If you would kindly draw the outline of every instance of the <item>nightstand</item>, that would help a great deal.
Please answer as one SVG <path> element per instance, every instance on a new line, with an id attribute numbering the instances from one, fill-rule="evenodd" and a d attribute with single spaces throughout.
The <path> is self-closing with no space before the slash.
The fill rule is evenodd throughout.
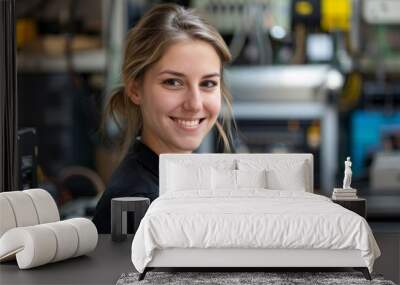
<path id="1" fill-rule="evenodd" d="M 349 200 L 342 199 L 338 200 L 336 199 L 332 199 L 333 202 L 338 204 L 344 207 L 345 208 L 350 210 L 356 213 L 365 218 L 367 217 L 366 208 L 366 199 L 362 198 L 359 198 L 355 199 L 347 199 Z"/>
<path id="2" fill-rule="evenodd" d="M 127 212 L 133 212 L 134 216 L 134 233 L 135 233 L 150 204 L 150 199 L 142 197 L 122 197 L 118 198 L 113 198 L 111 201 L 111 233 L 112 241 L 120 242 L 126 240 L 127 236 Z"/>

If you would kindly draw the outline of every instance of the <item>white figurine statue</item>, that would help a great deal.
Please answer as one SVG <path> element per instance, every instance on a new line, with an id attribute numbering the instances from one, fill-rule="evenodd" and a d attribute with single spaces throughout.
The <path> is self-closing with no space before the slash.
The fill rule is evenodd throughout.
<path id="1" fill-rule="evenodd" d="M 352 168 L 351 170 L 352 162 L 350 161 L 350 157 L 347 157 L 347 159 L 345 162 L 344 180 L 343 181 L 343 189 L 352 189 L 351 185 L 352 173 Z"/>

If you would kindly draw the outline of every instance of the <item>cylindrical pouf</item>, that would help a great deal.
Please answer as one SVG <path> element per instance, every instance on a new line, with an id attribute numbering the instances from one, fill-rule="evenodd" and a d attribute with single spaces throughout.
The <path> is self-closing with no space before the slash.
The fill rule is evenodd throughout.
<path id="1" fill-rule="evenodd" d="M 8 192 L 3 192 L 0 194 L 9 201 L 14 213 L 17 227 L 22 227 L 35 225 L 39 223 L 38 216 L 37 212 L 32 200 L 29 195 L 21 191 L 12 191 Z"/>
<path id="2" fill-rule="evenodd" d="M 78 234 L 75 229 L 71 224 L 64 221 L 59 222 L 54 222 L 41 225 L 48 228 L 52 230 L 56 236 L 57 244 L 57 248 L 56 253 L 54 257 L 50 262 L 55 262 L 73 257 L 76 252 L 78 248 Z"/>
<path id="3" fill-rule="evenodd" d="M 72 218 L 74 219 L 65 220 L 64 222 L 71 224 L 76 230 L 78 234 L 78 247 L 76 252 L 73 257 L 77 257 L 77 256 L 85 254 L 95 249 L 97 245 L 98 239 L 98 234 L 97 229 L 93 223 L 93 222 L 85 218 Z"/>
<path id="4" fill-rule="evenodd" d="M 8 255 L 12 255 L 16 253 L 17 262 L 20 269 L 26 269 L 42 265 L 51 262 L 56 253 L 57 245 L 56 237 L 53 231 L 46 227 L 39 225 L 34 226 L 13 228 L 5 233 L 0 240 L 0 260 Z"/>
<path id="5" fill-rule="evenodd" d="M 6 232 L 10 229 L 14 228 L 17 226 L 13 210 L 8 199 L 1 195 L 0 196 L 0 238 Z"/>
<path id="6" fill-rule="evenodd" d="M 50 193 L 45 190 L 37 188 L 39 189 L 28 189 L 21 192 L 28 194 L 32 200 L 36 209 L 37 215 L 38 215 L 39 223 L 40 224 L 55 222 L 60 220 L 59 213 L 57 206 L 53 198 Z"/>

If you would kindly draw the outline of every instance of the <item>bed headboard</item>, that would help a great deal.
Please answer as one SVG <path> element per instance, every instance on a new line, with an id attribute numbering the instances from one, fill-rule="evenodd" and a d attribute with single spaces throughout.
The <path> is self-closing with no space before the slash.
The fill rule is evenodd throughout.
<path id="1" fill-rule="evenodd" d="M 222 169 L 238 169 L 238 162 L 251 167 L 253 165 L 262 165 L 267 167 L 272 167 L 279 170 L 279 167 L 282 167 L 282 171 L 290 171 L 290 168 L 285 167 L 288 166 L 300 163 L 304 163 L 305 183 L 305 191 L 312 193 L 314 188 L 313 181 L 313 155 L 308 153 L 294 154 L 222 154 L 209 153 L 205 154 L 161 154 L 159 161 L 159 195 L 166 193 L 166 188 L 168 176 L 167 174 L 168 166 L 171 163 L 179 164 L 189 168 L 192 166 L 202 166 L 207 165 Z"/>

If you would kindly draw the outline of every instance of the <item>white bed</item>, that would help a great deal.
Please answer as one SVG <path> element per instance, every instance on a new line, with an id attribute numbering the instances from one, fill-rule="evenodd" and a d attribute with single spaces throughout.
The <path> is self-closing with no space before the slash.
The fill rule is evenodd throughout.
<path id="1" fill-rule="evenodd" d="M 142 221 L 132 243 L 132 262 L 137 270 L 142 273 L 139 279 L 143 279 L 147 270 L 157 267 L 296 267 L 352 267 L 362 270 L 366 278 L 370 278 L 374 261 L 381 254 L 368 225 L 364 218 L 332 202 L 327 198 L 313 193 L 313 158 L 311 154 L 165 154 L 160 156 L 160 197 L 153 202 Z"/>

